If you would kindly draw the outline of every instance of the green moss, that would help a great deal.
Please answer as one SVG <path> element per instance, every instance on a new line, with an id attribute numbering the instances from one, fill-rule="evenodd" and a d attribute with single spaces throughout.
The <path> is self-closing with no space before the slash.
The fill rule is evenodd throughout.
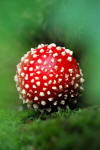
<path id="1" fill-rule="evenodd" d="M 100 112 L 98 108 L 92 109 L 74 111 L 70 111 L 62 112 L 61 109 L 58 113 L 54 113 L 50 115 L 45 114 L 41 114 L 38 112 L 31 111 L 27 111 L 27 110 L 19 112 L 13 111 L 0 111 L 0 150 L 6 150 L 4 149 L 13 150 L 19 150 L 17 149 L 24 150 L 29 150 L 33 149 L 40 150 L 52 150 L 50 149 L 58 150 L 75 149 L 79 150 L 86 149 L 87 147 L 92 150 L 95 150 L 100 149 L 99 138 L 100 140 L 100 129 L 99 131 L 100 125 Z"/>

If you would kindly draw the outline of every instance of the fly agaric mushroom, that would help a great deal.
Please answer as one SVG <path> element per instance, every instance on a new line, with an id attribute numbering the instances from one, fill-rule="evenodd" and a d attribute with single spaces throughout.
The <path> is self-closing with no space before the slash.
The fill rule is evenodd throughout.
<path id="1" fill-rule="evenodd" d="M 78 64 L 73 56 L 72 57 L 73 52 L 68 49 L 66 49 L 63 47 L 58 46 L 58 47 L 53 43 L 54 44 L 46 45 L 42 44 L 40 45 L 36 48 L 31 48 L 31 50 L 21 58 L 21 62 L 17 65 L 17 72 L 15 76 L 15 78 L 17 89 L 20 95 L 20 97 L 23 101 L 23 103 L 27 103 L 28 106 L 30 106 L 35 109 L 40 109 L 48 111 L 57 110 L 58 107 L 64 108 L 70 104 L 70 102 L 72 102 L 76 103 L 80 92 L 83 88 L 82 86 L 84 81 L 82 72 Z"/>

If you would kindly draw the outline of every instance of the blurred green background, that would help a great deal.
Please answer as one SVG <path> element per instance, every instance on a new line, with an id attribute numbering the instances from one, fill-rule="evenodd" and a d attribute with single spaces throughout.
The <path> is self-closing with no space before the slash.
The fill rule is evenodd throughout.
<path id="1" fill-rule="evenodd" d="M 88 114 L 83 112 L 83 113 L 76 116 L 77 121 L 73 123 L 74 114 L 70 119 L 65 122 L 67 129 L 62 126 L 64 123 L 64 118 L 60 124 L 60 119 L 58 119 L 62 116 L 58 114 L 57 120 L 43 122 L 36 120 L 36 124 L 33 123 L 31 127 L 29 126 L 30 120 L 24 127 L 23 122 L 19 122 L 19 118 L 23 119 L 23 117 L 19 117 L 15 115 L 21 103 L 18 96 L 16 89 L 14 80 L 14 76 L 16 72 L 16 66 L 19 62 L 21 57 L 28 51 L 29 51 L 31 47 L 35 47 L 41 43 L 47 44 L 52 43 L 68 48 L 74 51 L 74 55 L 77 60 L 80 64 L 81 69 L 82 68 L 85 80 L 84 89 L 85 89 L 80 99 L 83 107 L 100 105 L 100 1 L 98 0 L 27 0 L 0 0 L 0 150 L 4 150 L 6 149 L 11 150 L 18 149 L 18 143 L 22 143 L 22 150 L 33 150 L 31 146 L 33 141 L 38 145 L 38 140 L 40 144 L 44 144 L 39 150 L 44 150 L 52 149 L 53 145 L 45 147 L 46 142 L 41 143 L 42 136 L 44 137 L 44 141 L 47 140 L 48 144 L 48 138 L 52 136 L 52 132 L 57 132 L 58 136 L 57 144 L 59 143 L 60 148 L 56 147 L 55 150 L 63 149 L 66 147 L 68 148 L 73 145 L 73 141 L 78 140 L 80 135 L 82 139 L 81 143 L 84 150 L 84 141 L 88 142 L 90 136 L 90 140 L 91 141 L 91 135 L 93 138 L 98 137 L 98 129 L 100 125 L 99 112 L 94 116 L 94 112 Z M 62 137 L 67 140 L 62 144 L 58 142 L 61 141 Z M 90 122 L 94 119 L 97 115 L 97 122 Z M 94 146 L 95 145 L 96 147 L 99 143 L 96 138 Z M 20 131 L 20 128 L 25 130 L 21 130 L 21 137 L 18 141 Z M 66 135 L 71 136 L 68 142 L 66 137 Z M 78 131 L 78 125 L 82 132 L 82 136 L 79 129 Z M 93 127 L 90 128 L 89 124 L 93 124 Z M 36 140 L 33 135 L 38 135 Z M 58 130 L 52 127 L 58 126 Z M 76 131 L 75 132 L 73 137 L 72 131 Z M 44 131 L 48 131 L 46 135 L 45 135 Z M 34 128 L 34 134 L 31 134 Z M 87 120 L 85 120 L 85 116 L 87 116 Z M 36 131 L 40 128 L 40 132 Z M 29 147 L 25 148 L 25 144 Z M 5 141 L 8 142 L 5 146 Z M 72 129 L 74 125 L 76 128 Z M 94 129 L 97 131 L 93 133 Z M 65 135 L 65 131 L 71 131 L 67 132 Z M 47 126 L 50 128 L 47 130 Z M 83 118 L 80 117 L 82 114 Z M 40 133 L 43 132 L 41 136 Z M 13 110 L 13 112 L 9 111 Z M 69 126 L 67 126 L 69 122 Z M 71 126 L 69 129 L 70 124 Z M 92 149 L 93 147 L 89 148 Z M 93 148 L 96 149 L 97 147 Z"/>
<path id="2" fill-rule="evenodd" d="M 85 86 L 85 90 L 83 96 L 80 98 L 87 104 L 100 104 L 100 2 L 97 0 L 61 0 L 63 1 L 57 0 L 49 0 L 51 1 L 46 0 L 42 1 L 43 0 L 16 0 L 18 1 L 10 0 L 0 0 L 0 108 L 10 108 L 10 107 L 14 108 L 18 103 L 19 98 L 18 97 L 13 79 L 16 71 L 16 66 L 19 62 L 21 57 L 25 53 L 32 47 L 36 47 L 39 43 L 50 43 L 54 42 L 58 45 L 64 46 L 74 51 L 74 55 L 79 63 L 83 70 L 85 81 L 86 79 Z"/>

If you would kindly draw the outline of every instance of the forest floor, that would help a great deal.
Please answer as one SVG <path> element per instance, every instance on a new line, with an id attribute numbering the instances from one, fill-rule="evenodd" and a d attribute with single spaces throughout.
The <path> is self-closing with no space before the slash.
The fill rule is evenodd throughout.
<path id="1" fill-rule="evenodd" d="M 81 150 L 87 149 L 95 150 L 100 149 L 100 141 L 99 143 L 100 135 L 100 108 L 96 107 L 92 107 L 92 108 L 81 109 L 72 111 L 68 109 L 68 110 L 64 111 L 60 110 L 58 112 L 50 114 L 41 113 L 37 111 L 27 110 L 15 109 L 17 110 L 0 110 L 0 150 L 19 150 L 17 149 L 24 150 L 64 150 L 68 149 Z"/>

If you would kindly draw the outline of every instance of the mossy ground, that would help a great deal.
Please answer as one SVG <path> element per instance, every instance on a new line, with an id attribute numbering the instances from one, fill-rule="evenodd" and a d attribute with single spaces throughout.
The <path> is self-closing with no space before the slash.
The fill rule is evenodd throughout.
<path id="1" fill-rule="evenodd" d="M 84 74 L 84 77 L 86 81 L 84 86 L 85 88 L 85 92 L 81 98 L 85 104 L 85 107 L 91 104 L 100 106 L 100 68 L 100 46 L 100 1 L 81 0 L 29 0 L 31 1 L 23 0 L 0 0 L 0 150 L 67 150 L 72 150 L 86 150 L 84 149 L 99 150 L 100 148 L 100 111 L 99 107 L 97 108 L 92 108 L 80 109 L 76 111 L 72 111 L 68 110 L 64 112 L 60 111 L 56 113 L 49 115 L 27 110 L 21 110 L 20 103 L 13 79 L 16 71 L 16 66 L 19 62 L 21 57 L 32 47 L 37 47 L 38 44 L 43 43 L 47 44 L 51 43 L 55 43 L 59 46 L 63 46 L 70 49 L 74 51 L 74 55 L 77 61 L 79 62 Z M 80 106 L 84 107 L 82 102 Z"/>
<path id="2" fill-rule="evenodd" d="M 95 150 L 100 149 L 100 141 L 99 143 L 100 135 L 100 112 L 99 108 L 89 108 L 87 109 L 80 109 L 76 111 L 75 110 L 73 111 L 67 110 L 64 112 L 60 110 L 56 113 L 49 115 L 35 111 L 24 110 L 22 111 L 13 111 L 15 110 L 8 111 L 0 110 L 0 150 L 19 150 L 17 149 L 24 150 L 52 150 L 50 149 L 57 150 L 64 150 L 68 149 L 68 150 L 72 149 L 77 150 L 83 150 L 89 148 L 87 149 Z"/>

